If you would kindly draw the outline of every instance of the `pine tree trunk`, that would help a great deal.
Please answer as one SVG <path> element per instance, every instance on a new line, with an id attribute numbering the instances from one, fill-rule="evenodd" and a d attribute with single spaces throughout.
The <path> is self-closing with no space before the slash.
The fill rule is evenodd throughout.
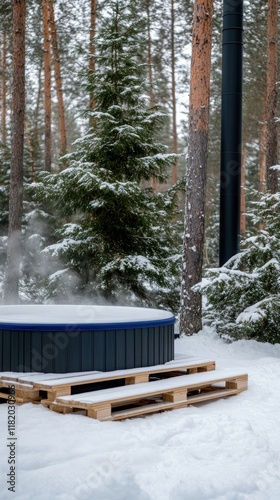
<path id="1" fill-rule="evenodd" d="M 44 45 L 44 99 L 45 121 L 45 148 L 44 165 L 44 169 L 49 172 L 51 171 L 51 59 L 50 26 L 49 0 L 42 0 L 43 16 Z"/>
<path id="2" fill-rule="evenodd" d="M 18 294 L 19 286 L 21 251 L 21 232 L 23 201 L 23 158 L 24 136 L 25 102 L 25 30 L 26 8 L 26 0 L 13 0 L 13 76 L 12 99 L 12 116 L 11 171 L 9 205 L 9 224 L 7 254 L 7 265 L 4 283 L 4 303 L 8 304 L 13 303 L 17 303 L 19 299 Z"/>
<path id="3" fill-rule="evenodd" d="M 150 107 L 154 107 L 155 103 L 153 85 L 153 80 L 152 59 L 152 50 L 151 29 L 151 21 L 150 4 L 150 0 L 147 0 L 146 4 L 147 22 L 147 34 L 148 40 L 147 38 L 148 58 L 148 69 L 149 87 Z"/>
<path id="4" fill-rule="evenodd" d="M 277 125 L 275 120 L 276 116 L 277 99 L 278 59 L 277 41 L 278 37 L 278 0 L 268 0 L 267 29 L 267 129 L 266 152 L 267 185 L 267 189 L 272 193 L 276 193 L 278 189 L 278 182 L 277 171 L 271 170 L 271 167 L 277 164 Z"/>
<path id="5" fill-rule="evenodd" d="M 260 122 L 259 125 L 259 149 L 260 153 L 259 162 L 259 191 L 263 194 L 266 190 L 266 148 L 267 126 L 267 122 L 265 117 L 264 121 Z M 259 225 L 259 230 L 263 230 L 264 228 L 264 224 L 262 221 Z"/>
<path id="6" fill-rule="evenodd" d="M 183 269 L 181 297 L 180 329 L 182 333 L 190 335 L 199 331 L 202 326 L 202 312 L 201 295 L 197 292 L 193 291 L 192 287 L 202 280 L 203 252 L 205 225 L 205 200 L 209 114 L 210 84 L 212 26 L 213 0 L 195 0 L 194 5 L 190 90 L 189 117 L 189 139 L 187 165 L 186 201 L 185 216 L 185 225 L 183 251 Z"/>
<path id="7" fill-rule="evenodd" d="M 147 47 L 148 51 L 147 56 L 148 71 L 149 87 L 149 92 L 150 106 L 151 108 L 155 106 L 155 99 L 153 85 L 153 72 L 152 65 L 153 61 L 152 52 L 151 26 L 151 9 L 150 11 L 151 4 L 151 0 L 147 0 L 146 3 L 147 26 Z M 150 187 L 155 190 L 157 189 L 157 184 L 155 179 L 151 177 L 150 182 Z M 145 186 L 145 181 L 144 184 Z"/>
<path id="8" fill-rule="evenodd" d="M 53 1 L 49 0 L 50 26 L 51 24 L 51 42 L 53 54 L 56 88 L 58 107 L 59 124 L 60 144 L 60 155 L 63 156 L 66 154 L 67 148 L 66 125 L 65 120 L 65 114 L 63 94 L 63 89 L 61 71 L 60 57 L 59 53 L 58 44 L 57 32 L 55 18 L 54 14 Z"/>
<path id="9" fill-rule="evenodd" d="M 246 206 L 245 188 L 246 176 L 245 165 L 246 151 L 245 146 L 243 141 L 242 148 L 241 169 L 241 202 L 240 207 L 241 211 L 240 224 L 240 234 L 244 237 L 246 233 L 246 214 L 245 216 Z"/>
<path id="10" fill-rule="evenodd" d="M 265 192 L 266 188 L 266 146 L 267 128 L 266 119 L 265 121 L 259 123 L 259 149 L 260 153 L 259 160 L 259 191 L 261 192 Z"/>
<path id="11" fill-rule="evenodd" d="M 29 128 L 29 124 L 27 119 L 25 119 L 25 137 L 28 148 L 29 155 L 30 159 L 30 166 L 31 182 L 35 182 L 35 159 L 34 148 L 31 140 Z"/>
<path id="12" fill-rule="evenodd" d="M 6 77 L 6 68 L 7 50 L 6 35 L 5 31 L 3 31 L 2 38 L 2 55 L 1 74 L 2 72 L 1 81 L 1 125 L 2 139 L 3 147 L 5 147 L 7 137 L 6 126 L 7 103 Z"/>
<path id="13" fill-rule="evenodd" d="M 92 75 L 95 71 L 95 43 L 96 21 L 96 16 L 97 0 L 91 0 L 90 26 L 90 38 L 89 51 L 90 55 L 89 64 L 89 71 Z M 95 97 L 93 92 L 91 90 L 90 95 L 90 110 L 94 112 L 95 106 Z M 91 118 L 90 119 L 90 125 L 93 126 L 94 124 Z"/>
<path id="14" fill-rule="evenodd" d="M 176 105 L 176 91 L 175 68 L 175 33 L 174 35 L 175 27 L 174 0 L 171 0 L 171 56 L 172 90 L 172 135 L 173 153 L 178 154 L 177 126 Z M 178 175 L 177 169 L 178 171 L 178 163 L 177 158 L 174 162 L 172 169 L 172 182 L 174 185 L 177 181 Z"/>
<path id="15" fill-rule="evenodd" d="M 43 92 L 43 83 L 42 79 L 43 67 L 44 62 L 43 59 L 43 55 L 42 55 L 39 66 L 38 71 L 38 87 L 36 99 L 36 103 L 34 111 L 34 124 L 32 136 L 32 140 L 34 160 L 34 166 L 36 170 L 36 163 L 39 162 L 41 163 L 41 158 L 42 156 L 40 144 L 41 129 L 40 124 L 40 110 L 42 106 Z"/>

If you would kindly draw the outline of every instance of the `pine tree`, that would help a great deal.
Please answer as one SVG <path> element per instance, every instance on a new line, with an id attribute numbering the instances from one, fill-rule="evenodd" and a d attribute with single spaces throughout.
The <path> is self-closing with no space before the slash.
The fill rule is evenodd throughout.
<path id="1" fill-rule="evenodd" d="M 203 257 L 203 250 L 205 234 L 205 210 L 206 176 L 208 145 L 208 131 L 210 96 L 211 43 L 212 39 L 212 22 L 213 0 L 195 1 L 194 5 L 192 45 L 192 56 L 189 111 L 189 137 L 187 167 L 186 199 L 185 208 L 185 223 L 183 253 L 183 264 L 181 296 L 180 331 L 185 334 L 190 335 L 199 331 L 202 326 L 202 312 L 201 296 L 192 288 L 202 279 Z"/>
<path id="2" fill-rule="evenodd" d="M 255 194 L 257 200 L 252 203 L 250 215 L 256 228 L 263 227 L 244 239 L 242 252 L 231 258 L 222 268 L 210 269 L 207 273 L 207 279 L 198 287 L 209 301 L 205 313 L 206 319 L 216 326 L 218 331 L 223 337 L 233 339 L 248 338 L 275 343 L 280 343 L 280 334 L 279 330 L 280 320 L 280 192 L 274 194 L 268 193 Z"/>
<path id="3" fill-rule="evenodd" d="M 277 192 L 278 188 L 278 182 L 277 171 L 271 167 L 277 165 L 278 141 L 278 135 L 276 119 L 278 75 L 278 0 L 268 0 L 267 31 L 267 99 L 266 103 L 267 107 L 267 128 L 266 149 L 267 189 L 273 193 Z"/>
<path id="4" fill-rule="evenodd" d="M 174 310 L 178 304 L 178 273 L 180 265 L 180 250 L 176 249 L 175 227 L 173 223 L 176 188 L 166 193 L 156 193 L 150 188 L 143 188 L 143 181 L 153 177 L 162 183 L 165 179 L 165 169 L 173 164 L 174 156 L 165 154 L 165 147 L 155 142 L 153 137 L 161 125 L 162 113 L 149 109 L 148 86 L 144 76 L 147 72 L 146 66 L 141 63 L 141 51 L 143 47 L 143 22 L 133 20 L 128 0 L 111 0 L 109 4 L 110 17 L 104 17 L 95 44 L 96 69 L 89 77 L 88 87 L 95 97 L 95 110 L 90 112 L 95 126 L 77 143 L 77 151 L 67 156 L 70 166 L 57 175 L 43 173 L 43 184 L 37 186 L 43 197 L 54 197 L 57 207 L 62 207 L 63 216 L 69 216 L 69 222 L 64 224 L 60 232 L 61 241 L 45 251 L 62 256 L 69 270 L 74 270 L 80 277 L 80 290 L 92 296 L 97 292 L 111 301 L 133 302 L 138 304 L 170 307 Z"/>
<path id="5" fill-rule="evenodd" d="M 18 294 L 20 270 L 21 246 L 21 230 L 23 206 L 23 162 L 24 140 L 25 93 L 25 35 L 26 13 L 26 0 L 18 0 L 13 3 L 13 79 L 12 102 L 12 116 L 11 167 L 9 201 L 9 230 L 7 248 L 7 263 L 4 286 L 4 299 L 5 303 L 18 303 Z"/>

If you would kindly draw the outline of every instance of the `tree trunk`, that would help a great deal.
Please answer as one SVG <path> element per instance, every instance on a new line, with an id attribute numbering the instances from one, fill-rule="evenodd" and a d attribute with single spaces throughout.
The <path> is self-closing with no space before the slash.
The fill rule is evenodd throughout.
<path id="1" fill-rule="evenodd" d="M 146 4 L 147 22 L 147 34 L 148 40 L 147 38 L 148 58 L 148 69 L 149 87 L 150 107 L 154 107 L 155 103 L 153 85 L 153 80 L 152 59 L 152 50 L 151 29 L 151 21 L 150 4 L 150 0 L 147 0 Z"/>
<path id="2" fill-rule="evenodd" d="M 34 118 L 33 122 L 34 124 L 32 132 L 32 136 L 31 143 L 32 141 L 33 151 L 34 163 L 35 171 L 38 164 L 42 164 L 42 156 L 40 142 L 41 133 L 40 116 L 41 107 L 43 106 L 42 102 L 43 98 L 43 83 L 42 79 L 43 67 L 44 62 L 43 59 L 43 53 L 39 63 L 38 72 L 38 87 L 36 99 L 36 103 L 34 111 Z M 35 101 L 35 95 L 34 98 Z"/>
<path id="3" fill-rule="evenodd" d="M 152 109 L 155 105 L 155 99 L 153 85 L 153 70 L 152 65 L 153 61 L 152 52 L 151 26 L 151 0 L 147 0 L 146 3 L 147 26 L 147 47 L 148 51 L 147 56 L 148 71 L 149 89 L 149 94 L 150 106 Z M 151 177 L 150 182 L 150 187 L 155 190 L 157 189 L 157 183 L 155 179 Z"/>
<path id="4" fill-rule="evenodd" d="M 171 0 L 171 62 L 172 84 L 172 133 L 173 153 L 178 154 L 177 126 L 176 105 L 176 91 L 175 68 L 175 39 L 174 32 L 175 24 L 174 1 L 175 0 Z M 178 171 L 178 163 L 177 158 L 174 162 L 172 169 L 172 182 L 174 185 L 177 181 L 178 175 L 177 169 Z"/>
<path id="5" fill-rule="evenodd" d="M 89 51 L 90 55 L 89 64 L 89 70 L 90 74 L 93 74 L 95 70 L 95 43 L 96 21 L 96 14 L 97 0 L 91 0 L 90 26 L 90 38 Z M 91 90 L 90 93 L 90 110 L 94 112 L 95 106 L 95 98 L 94 94 Z M 94 124 L 92 119 L 90 117 L 90 125 L 93 126 Z"/>
<path id="6" fill-rule="evenodd" d="M 1 115 L 1 125 L 2 139 L 3 147 L 5 147 L 6 143 L 7 136 L 6 127 L 7 102 L 6 80 L 7 48 L 6 35 L 5 31 L 3 31 L 2 38 L 2 62 L 1 66 L 2 71 L 1 82 L 1 86 L 2 90 L 1 94 L 1 106 L 2 110 Z"/>
<path id="7" fill-rule="evenodd" d="M 57 33 L 56 26 L 55 18 L 54 14 L 53 1 L 49 0 L 50 25 L 51 27 L 51 42 L 53 54 L 54 63 L 54 67 L 56 87 L 58 106 L 59 125 L 60 143 L 60 155 L 63 156 L 66 154 L 67 148 L 66 125 L 65 120 L 65 111 L 64 106 L 62 82 L 61 69 L 60 58 L 59 54 Z"/>
<path id="8" fill-rule="evenodd" d="M 266 152 L 267 187 L 268 191 L 272 193 L 276 193 L 278 189 L 278 180 L 277 171 L 271 169 L 271 167 L 277 164 L 277 125 L 275 120 L 276 116 L 277 98 L 277 79 L 278 75 L 277 66 L 277 60 L 278 52 L 277 47 L 278 31 L 278 0 L 268 0 L 267 29 L 267 129 Z"/>
<path id="9" fill-rule="evenodd" d="M 9 205 L 9 224 L 7 254 L 7 265 L 4 283 L 4 304 L 18 303 L 21 251 L 21 232 L 23 201 L 23 158 L 24 136 L 25 102 L 25 34 L 26 0 L 13 0 L 13 76 L 12 99 L 12 116 L 11 171 Z"/>
<path id="10" fill-rule="evenodd" d="M 267 125 L 266 120 L 264 121 L 259 123 L 259 149 L 260 153 L 259 160 L 259 191 L 261 192 L 265 192 L 266 188 L 266 145 L 267 129 Z"/>
<path id="11" fill-rule="evenodd" d="M 202 306 L 200 293 L 192 290 L 193 286 L 202 280 L 203 250 L 205 226 L 205 199 L 207 156 L 210 88 L 211 51 L 212 31 L 213 0 L 195 0 L 194 7 L 190 90 L 189 113 L 189 139 L 187 165 L 186 201 L 185 216 L 185 225 L 183 249 L 183 269 L 181 297 L 180 329 L 182 333 L 190 335 L 199 331 L 202 326 Z"/>
<path id="12" fill-rule="evenodd" d="M 50 19 L 49 4 L 49 0 L 42 0 L 43 16 L 44 45 L 44 100 L 45 122 L 45 148 L 44 165 L 44 169 L 49 172 L 51 171 L 51 59 L 50 26 Z"/>
<path id="13" fill-rule="evenodd" d="M 31 181 L 32 183 L 35 182 L 35 160 L 34 147 L 31 140 L 29 128 L 29 124 L 27 119 L 25 119 L 25 138 L 28 148 L 29 155 L 30 159 L 30 167 Z"/>

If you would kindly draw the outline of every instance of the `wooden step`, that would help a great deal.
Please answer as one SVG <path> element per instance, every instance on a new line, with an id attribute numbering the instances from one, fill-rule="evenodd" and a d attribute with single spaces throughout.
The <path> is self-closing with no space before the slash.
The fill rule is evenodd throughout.
<path id="1" fill-rule="evenodd" d="M 174 361 L 165 364 L 140 368 L 134 368 L 126 370 L 117 370 L 110 372 L 103 372 L 93 371 L 93 372 L 50 375 L 46 374 L 17 374 L 8 378 L 0 379 L 0 386 L 5 387 L 11 382 L 22 385 L 23 392 L 25 384 L 31 384 L 37 397 L 36 391 L 40 391 L 41 397 L 50 401 L 54 401 L 59 396 L 69 395 L 73 393 L 73 387 L 80 386 L 78 392 L 85 392 L 90 390 L 94 390 L 94 384 L 98 390 L 98 384 L 105 383 L 114 385 L 116 381 L 121 382 L 117 385 L 129 385 L 144 382 L 148 382 L 152 377 L 159 378 L 166 378 L 188 373 L 194 373 L 215 370 L 215 362 L 208 359 L 194 358 L 189 358 L 178 361 Z M 30 398 L 30 391 L 26 397 Z"/>
<path id="2" fill-rule="evenodd" d="M 240 372 L 229 370 L 218 370 L 185 375 L 152 382 L 114 388 L 73 395 L 57 397 L 56 401 L 47 400 L 43 403 L 47 405 L 53 410 L 64 413 L 69 413 L 78 410 L 84 410 L 87 416 L 103 420 L 116 420 L 153 412 L 182 407 L 192 404 L 203 402 L 221 397 L 237 394 L 247 389 L 248 385 L 248 375 Z"/>
<path id="3" fill-rule="evenodd" d="M 9 385 L 13 384 L 16 388 L 16 394 L 21 402 L 29 402 L 33 400 L 36 402 L 41 399 L 46 399 L 53 402 L 58 396 L 71 395 L 74 387 L 78 386 L 78 392 L 86 392 L 99 389 L 100 385 L 105 383 L 108 387 L 118 385 L 129 385 L 137 383 L 149 382 L 151 378 L 165 378 L 207 371 L 211 371 L 215 369 L 215 363 L 213 360 L 191 357 L 182 357 L 181 359 L 172 361 L 165 364 L 160 365 L 107 372 L 94 371 L 65 374 L 19 373 L 12 373 L 0 374 L 0 387 L 6 388 L 6 392 Z"/>

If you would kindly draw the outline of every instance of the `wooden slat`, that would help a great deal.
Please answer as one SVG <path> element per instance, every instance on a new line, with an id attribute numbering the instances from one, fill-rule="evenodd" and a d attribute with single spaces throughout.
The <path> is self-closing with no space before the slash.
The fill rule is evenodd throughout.
<path id="1" fill-rule="evenodd" d="M 30 390 L 28 389 L 33 389 L 33 385 L 29 384 L 22 383 L 17 381 L 13 381 L 4 379 L 1 379 L 0 382 L 0 387 L 7 387 L 14 384 L 15 388 L 20 387 L 23 389 Z"/>
<path id="2" fill-rule="evenodd" d="M 39 385 L 40 383 L 45 384 L 52 383 L 50 384 L 55 383 L 59 384 L 62 379 L 63 381 L 67 375 L 67 378 L 71 380 L 72 378 L 81 377 L 85 377 L 92 376 L 98 373 L 101 373 L 98 371 L 90 371 L 86 372 L 77 372 L 66 374 L 44 374 L 46 373 L 33 374 L 27 376 L 23 373 L 17 380 L 21 382 L 25 382 L 27 381 L 34 384 Z"/>
<path id="3" fill-rule="evenodd" d="M 0 380 L 5 379 L 5 380 L 14 381 L 18 381 L 19 379 L 19 377 L 22 377 L 23 375 L 30 376 L 31 376 L 35 373 L 33 372 L 27 373 L 25 374 L 21 372 L 0 372 Z M 39 371 L 36 375 L 40 375 Z"/>

